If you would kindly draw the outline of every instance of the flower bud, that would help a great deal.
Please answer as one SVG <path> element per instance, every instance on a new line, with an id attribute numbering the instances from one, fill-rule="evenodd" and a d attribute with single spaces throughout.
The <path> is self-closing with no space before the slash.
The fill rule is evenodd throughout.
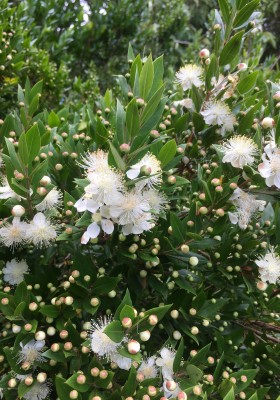
<path id="1" fill-rule="evenodd" d="M 202 207 L 199 208 L 199 212 L 201 215 L 205 215 L 209 212 L 208 211 L 207 207 L 202 206 Z"/>
<path id="2" fill-rule="evenodd" d="M 177 396 L 177 399 L 180 400 L 187 400 L 187 394 L 184 392 L 179 392 Z"/>
<path id="3" fill-rule="evenodd" d="M 8 381 L 8 386 L 9 388 L 13 388 L 16 387 L 17 383 L 15 379 L 13 378 Z"/>
<path id="4" fill-rule="evenodd" d="M 135 340 L 130 340 L 128 343 L 127 348 L 128 346 L 128 352 L 131 354 L 137 354 L 140 350 L 140 343 Z"/>
<path id="5" fill-rule="evenodd" d="M 79 374 L 76 380 L 78 384 L 84 384 L 86 381 L 86 377 L 85 376 L 81 374 L 80 376 Z"/>
<path id="6" fill-rule="evenodd" d="M 149 323 L 151 326 L 155 326 L 158 322 L 158 317 L 155 315 L 150 315 L 148 319 Z"/>
<path id="7" fill-rule="evenodd" d="M 23 216 L 25 212 L 25 208 L 23 206 L 19 205 L 15 205 L 12 209 L 12 212 L 11 212 L 14 217 L 21 217 Z"/>
<path id="8" fill-rule="evenodd" d="M 141 340 L 145 342 L 149 340 L 151 336 L 151 335 L 150 331 L 146 330 L 147 331 L 140 332 L 140 334 L 139 335 Z"/>
<path id="9" fill-rule="evenodd" d="M 65 299 L 65 304 L 69 306 L 70 305 L 72 305 L 74 300 L 73 297 L 69 296 L 68 295 Z"/>
<path id="10" fill-rule="evenodd" d="M 45 332 L 41 331 L 39 331 L 35 333 L 35 339 L 39 341 L 42 340 L 43 340 L 47 337 L 46 336 Z"/>
<path id="11" fill-rule="evenodd" d="M 140 175 L 143 176 L 150 176 L 151 172 L 152 172 L 151 167 L 144 165 L 140 168 Z"/>
<path id="12" fill-rule="evenodd" d="M 150 136 L 154 139 L 159 137 L 160 135 L 160 133 L 156 130 L 151 130 L 150 132 Z"/>
<path id="13" fill-rule="evenodd" d="M 180 332 L 176 330 L 173 332 L 173 338 L 176 340 L 180 340 L 182 336 Z"/>
<path id="14" fill-rule="evenodd" d="M 38 308 L 38 304 L 35 302 L 31 302 L 29 305 L 29 310 L 32 311 L 36 311 Z"/>
<path id="15" fill-rule="evenodd" d="M 198 265 L 199 261 L 197 257 L 193 256 L 191 258 L 190 256 L 189 262 L 191 266 L 195 266 Z"/>
<path id="16" fill-rule="evenodd" d="M 124 143 L 120 145 L 120 151 L 124 153 L 128 153 L 129 152 L 131 148 L 129 144 L 125 143 Z"/>
<path id="17" fill-rule="evenodd" d="M 196 395 L 201 395 L 202 391 L 201 387 L 197 385 L 193 387 L 193 393 Z"/>
<path id="18" fill-rule="evenodd" d="M 37 377 L 37 381 L 40 383 L 44 383 L 45 382 L 47 378 L 47 374 L 45 372 L 42 372 L 38 373 Z"/>
<path id="19" fill-rule="evenodd" d="M 172 185 L 176 183 L 176 177 L 172 175 L 170 176 L 169 176 L 167 180 L 169 184 L 173 184 Z"/>
<path id="20" fill-rule="evenodd" d="M 177 319 L 179 316 L 179 311 L 175 309 L 176 310 L 172 310 L 170 313 L 170 315 L 173 319 Z"/>
<path id="21" fill-rule="evenodd" d="M 264 129 L 270 129 L 274 127 L 275 123 L 274 119 L 269 117 L 265 117 L 262 121 L 261 124 Z"/>
<path id="22" fill-rule="evenodd" d="M 171 380 L 167 381 L 166 381 L 165 385 L 169 392 L 170 391 L 174 391 L 177 387 L 177 385 L 175 381 Z"/>
<path id="23" fill-rule="evenodd" d="M 51 351 L 54 352 L 58 352 L 60 348 L 59 344 L 57 343 L 53 343 L 51 346 Z"/>
<path id="24" fill-rule="evenodd" d="M 138 372 L 136 376 L 136 380 L 139 382 L 140 382 L 144 381 L 145 377 L 145 376 L 142 372 Z"/>
<path id="25" fill-rule="evenodd" d="M 275 101 L 280 101 L 280 91 L 278 91 L 273 95 L 273 99 L 277 100 Z"/>
<path id="26" fill-rule="evenodd" d="M 100 371 L 97 367 L 93 367 L 91 370 L 91 374 L 94 378 L 95 377 L 99 376 Z"/>
<path id="27" fill-rule="evenodd" d="M 71 392 L 70 390 L 69 397 L 70 399 L 74 399 L 74 400 L 78 398 L 79 394 L 77 390 L 72 390 Z"/>
<path id="28" fill-rule="evenodd" d="M 44 196 L 48 193 L 47 192 L 46 188 L 42 187 L 38 187 L 36 191 L 39 196 Z"/>
<path id="29" fill-rule="evenodd" d="M 237 67 L 239 71 L 245 71 L 248 67 L 246 63 L 240 63 L 236 65 L 238 66 Z"/>
<path id="30" fill-rule="evenodd" d="M 121 322 L 123 327 L 126 328 L 130 328 L 132 326 L 132 322 L 131 318 L 127 317 L 124 317 Z"/>
<path id="31" fill-rule="evenodd" d="M 21 368 L 25 371 L 27 371 L 31 366 L 30 362 L 26 361 L 21 365 Z"/>
<path id="32" fill-rule="evenodd" d="M 46 186 L 50 184 L 51 182 L 51 178 L 48 176 L 43 176 L 40 181 L 40 183 L 42 186 Z"/>
<path id="33" fill-rule="evenodd" d="M 26 386 L 31 386 L 33 384 L 33 380 L 32 376 L 27 376 L 29 377 L 25 378 L 24 382 Z"/>
<path id="34" fill-rule="evenodd" d="M 148 395 L 153 396 L 151 397 L 156 396 L 157 392 L 157 391 L 156 387 L 152 386 L 148 386 Z"/>
<path id="35" fill-rule="evenodd" d="M 101 371 L 100 372 L 99 377 L 104 380 L 108 377 L 108 371 L 104 370 L 103 370 Z"/>
<path id="36" fill-rule="evenodd" d="M 194 325 L 191 329 L 191 333 L 194 335 L 197 335 L 199 333 L 199 329 L 195 326 Z"/>
<path id="37" fill-rule="evenodd" d="M 66 342 L 64 345 L 64 349 L 67 351 L 71 351 L 73 347 L 73 346 L 72 342 Z"/>
<path id="38" fill-rule="evenodd" d="M 204 48 L 205 49 L 200 50 L 199 55 L 200 58 L 204 59 L 209 58 L 210 54 L 210 51 L 209 50 Z"/>

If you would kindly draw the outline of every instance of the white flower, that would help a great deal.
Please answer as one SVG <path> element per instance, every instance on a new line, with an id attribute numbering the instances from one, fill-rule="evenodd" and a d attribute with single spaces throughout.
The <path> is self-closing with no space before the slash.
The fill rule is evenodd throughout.
<path id="1" fill-rule="evenodd" d="M 36 362 L 44 362 L 45 358 L 41 355 L 41 352 L 45 344 L 45 340 L 39 340 L 37 341 L 33 339 L 33 340 L 24 345 L 20 342 L 21 349 L 19 352 L 18 359 L 18 363 L 28 362 L 28 363 L 32 364 Z"/>
<path id="2" fill-rule="evenodd" d="M 79 212 L 83 212 L 87 210 L 88 211 L 94 213 L 97 211 L 100 206 L 100 205 L 96 203 L 92 198 L 91 200 L 91 196 L 86 194 L 74 204 L 74 206 L 77 210 Z"/>
<path id="3" fill-rule="evenodd" d="M 186 98 L 184 99 L 183 99 L 179 101 L 175 101 L 174 100 L 173 105 L 176 107 L 180 105 L 181 106 L 192 111 L 195 109 L 193 101 L 191 98 Z"/>
<path id="4" fill-rule="evenodd" d="M 202 82 L 201 76 L 203 75 L 203 71 L 202 67 L 191 64 L 186 64 L 185 66 L 181 67 L 179 71 L 176 74 L 176 81 L 180 84 L 182 85 L 183 90 L 191 89 L 193 84 L 195 87 L 199 87 L 203 85 L 203 80 Z"/>
<path id="5" fill-rule="evenodd" d="M 176 396 L 177 398 L 177 396 L 181 391 L 181 390 L 178 384 L 176 386 L 175 390 L 171 391 L 170 389 L 169 391 L 166 385 L 167 381 L 164 381 L 163 384 L 163 388 L 162 388 L 164 392 L 164 395 L 166 398 L 170 398 L 175 399 Z"/>
<path id="6" fill-rule="evenodd" d="M 224 156 L 222 160 L 224 162 L 230 162 L 232 166 L 238 168 L 242 168 L 246 165 L 250 165 L 254 163 L 254 157 L 257 153 L 257 147 L 253 140 L 244 136 L 234 136 L 224 143 L 222 150 L 224 152 Z"/>
<path id="7" fill-rule="evenodd" d="M 235 116 L 232 113 L 229 107 L 224 103 L 220 101 L 206 103 L 206 106 L 204 110 L 200 112 L 204 119 L 207 124 L 212 125 L 217 125 L 221 126 L 221 133 L 223 134 L 229 131 L 233 131 L 236 120 Z"/>
<path id="8" fill-rule="evenodd" d="M 145 230 L 149 230 L 153 227 L 152 220 L 152 215 L 148 211 L 150 210 L 150 206 L 148 202 L 138 190 L 134 190 L 125 193 L 122 197 L 120 202 L 110 207 L 110 213 L 111 217 L 117 221 L 119 225 L 123 225 L 123 232 L 126 236 L 131 233 L 137 234 L 141 233 Z"/>
<path id="9" fill-rule="evenodd" d="M 117 353 L 117 349 L 121 342 L 117 343 L 111 340 L 104 332 L 105 328 L 112 322 L 112 318 L 104 316 L 104 317 L 92 322 L 90 338 L 91 340 L 91 347 L 92 351 L 101 357 L 105 357 L 110 361 L 112 354 Z"/>
<path id="10" fill-rule="evenodd" d="M 123 225 L 122 231 L 124 235 L 135 234 L 137 235 L 142 233 L 151 229 L 155 226 L 153 221 L 153 217 L 151 213 L 146 213 L 142 215 L 133 223 Z"/>
<path id="11" fill-rule="evenodd" d="M 57 207 L 61 204 L 62 195 L 61 191 L 60 191 L 55 188 L 53 188 L 38 205 L 35 206 L 36 210 L 39 211 L 44 211 L 52 208 Z"/>
<path id="12" fill-rule="evenodd" d="M 138 178 L 141 172 L 141 168 L 145 166 L 148 171 L 150 171 L 150 175 L 136 183 L 136 187 L 140 189 L 147 185 L 151 189 L 154 185 L 158 185 L 161 181 L 162 170 L 160 165 L 160 161 L 151 153 L 147 153 L 139 162 L 130 167 L 130 168 L 126 173 L 127 177 L 132 180 Z"/>
<path id="13" fill-rule="evenodd" d="M 10 260 L 12 261 L 7 262 L 5 267 L 3 268 L 4 278 L 5 281 L 12 285 L 16 285 L 20 283 L 24 280 L 24 274 L 28 274 L 29 270 L 28 266 L 25 260 L 18 261 L 15 259 Z"/>
<path id="14" fill-rule="evenodd" d="M 227 213 L 232 224 L 238 224 L 241 229 L 246 229 L 252 217 L 255 213 L 259 211 L 263 211 L 266 203 L 265 201 L 257 200 L 255 196 L 245 192 L 239 188 L 234 190 L 234 191 L 230 199 L 236 207 L 237 211 L 232 213 L 232 212 Z"/>
<path id="15" fill-rule="evenodd" d="M 259 268 L 260 278 L 262 282 L 266 282 L 274 284 L 278 283 L 277 282 L 280 278 L 280 259 L 279 255 L 275 253 L 273 246 L 263 257 L 259 257 L 259 259 L 255 262 L 258 266 Z"/>
<path id="16" fill-rule="evenodd" d="M 123 356 L 116 352 L 115 352 L 111 354 L 110 358 L 111 362 L 113 362 L 117 364 L 120 369 L 129 370 L 131 367 L 132 363 L 132 359 Z"/>
<path id="17" fill-rule="evenodd" d="M 28 231 L 29 225 L 22 221 L 21 222 L 19 217 L 14 217 L 11 224 L 4 224 L 4 225 L 0 230 L 0 242 L 4 245 L 8 247 L 16 247 L 21 245 L 25 243 L 26 241 L 26 232 Z"/>
<path id="18" fill-rule="evenodd" d="M 164 347 L 160 352 L 160 357 L 156 359 L 156 365 L 160 367 L 161 367 L 162 377 L 163 375 L 164 380 L 172 380 L 173 374 L 173 365 L 176 354 L 174 350 L 170 348 Z"/>
<path id="19" fill-rule="evenodd" d="M 114 225 L 112 221 L 109 219 L 110 215 L 108 207 L 104 206 L 102 206 L 99 213 L 96 213 L 92 215 L 92 219 L 94 222 L 90 224 L 87 228 L 86 232 L 83 235 L 81 239 L 81 243 L 84 244 L 88 243 L 89 240 L 98 237 L 99 234 L 101 230 L 102 229 L 105 233 L 110 234 L 112 233 L 114 229 Z M 101 224 L 101 229 L 100 227 Z"/>
<path id="20" fill-rule="evenodd" d="M 80 163 L 79 165 L 83 168 L 88 170 L 88 172 L 98 171 L 102 171 L 104 168 L 108 167 L 108 153 L 105 152 L 101 150 L 92 153 L 88 153 L 85 158 L 84 156 L 82 159 L 84 163 Z"/>
<path id="21" fill-rule="evenodd" d="M 121 174 L 112 170 L 111 168 L 107 167 L 100 171 L 95 171 L 88 174 L 87 178 L 89 179 L 90 183 L 89 185 L 85 187 L 85 193 L 90 196 L 96 204 L 100 206 L 104 205 L 110 205 L 112 202 L 117 201 L 120 196 L 120 192 L 124 190 L 123 182 L 123 178 Z"/>
<path id="22" fill-rule="evenodd" d="M 165 196 L 160 192 L 157 191 L 153 189 L 149 189 L 151 190 L 147 190 L 143 191 L 143 198 L 148 201 L 151 211 L 152 211 L 157 214 L 158 214 L 163 210 L 164 210 L 166 203 L 167 205 L 167 200 Z"/>
<path id="23" fill-rule="evenodd" d="M 156 364 L 155 363 L 155 357 L 149 357 L 141 363 L 140 367 L 138 368 L 138 372 L 140 372 L 144 374 L 145 379 L 147 379 L 156 378 L 158 375 L 158 368 Z"/>
<path id="24" fill-rule="evenodd" d="M 3 388 L 0 388 L 0 399 L 2 399 L 4 395 L 3 390 Z M 2 160 L 1 161 L 2 163 Z"/>
<path id="25" fill-rule="evenodd" d="M 0 199 L 6 199 L 13 198 L 19 201 L 23 198 L 16 193 L 15 193 L 10 186 L 6 177 L 3 177 L 2 180 L 2 187 L 0 187 Z"/>
<path id="26" fill-rule="evenodd" d="M 34 217 L 30 224 L 26 233 L 27 239 L 31 242 L 36 246 L 40 247 L 47 246 L 57 237 L 56 226 L 52 225 L 50 221 L 45 217 L 43 213 L 37 213 Z"/>
<path id="27" fill-rule="evenodd" d="M 274 142 L 267 145 L 264 150 L 266 152 L 262 156 L 263 163 L 259 164 L 258 168 L 260 175 L 264 178 L 267 186 L 270 187 L 274 185 L 278 188 L 280 188 L 280 149 L 275 146 Z"/>
<path id="28" fill-rule="evenodd" d="M 26 400 L 43 400 L 47 398 L 50 392 L 50 389 L 47 383 L 43 383 L 41 384 L 37 382 L 35 382 L 32 386 L 30 390 L 28 392 L 24 394 L 23 398 Z"/>

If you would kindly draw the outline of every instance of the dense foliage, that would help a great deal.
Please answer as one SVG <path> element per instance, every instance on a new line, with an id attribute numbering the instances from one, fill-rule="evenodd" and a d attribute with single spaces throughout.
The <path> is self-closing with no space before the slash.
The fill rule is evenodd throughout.
<path id="1" fill-rule="evenodd" d="M 0 398 L 33 400 L 56 399 L 102 400 L 199 399 L 279 399 L 280 311 L 280 233 L 279 191 L 280 187 L 280 75 L 278 61 L 271 48 L 277 45 L 272 34 L 264 31 L 260 6 L 271 12 L 267 1 L 221 0 L 203 24 L 184 1 L 136 1 L 104 2 L 56 1 L 45 2 L 34 0 L 10 3 L 2 0 L 0 72 L 1 96 L 0 144 L 1 154 L 0 217 L 0 324 Z M 211 2 L 199 2 L 206 15 Z M 103 90 L 109 82 L 111 89 Z"/>

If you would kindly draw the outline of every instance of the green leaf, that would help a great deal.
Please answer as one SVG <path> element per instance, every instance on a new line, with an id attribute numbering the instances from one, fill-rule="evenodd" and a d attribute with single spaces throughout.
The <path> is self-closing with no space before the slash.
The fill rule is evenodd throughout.
<path id="1" fill-rule="evenodd" d="M 33 99 L 28 108 L 28 115 L 31 116 L 36 112 L 39 106 L 39 95 L 36 95 Z"/>
<path id="2" fill-rule="evenodd" d="M 26 137 L 24 133 L 22 133 L 19 139 L 18 144 L 18 152 L 21 160 L 24 165 L 28 165 L 29 154 L 27 146 Z"/>
<path id="3" fill-rule="evenodd" d="M 218 0 L 219 6 L 220 9 L 225 23 L 228 24 L 230 17 L 230 15 L 231 11 L 230 6 L 227 0 Z"/>
<path id="4" fill-rule="evenodd" d="M 17 389 L 18 391 L 18 395 L 21 400 L 23 396 L 30 391 L 33 385 L 31 386 L 29 386 L 25 385 L 24 381 L 21 381 Z"/>
<path id="5" fill-rule="evenodd" d="M 154 77 L 152 87 L 150 91 L 149 97 L 153 96 L 155 92 L 159 89 L 162 84 L 164 70 L 163 59 L 163 55 L 159 56 L 161 57 L 156 58 L 154 62 L 153 61 L 154 69 Z"/>
<path id="6" fill-rule="evenodd" d="M 130 72 L 130 79 L 131 87 L 135 88 L 136 73 L 138 77 L 138 86 L 139 84 L 139 74 L 141 73 L 142 67 L 142 63 L 140 55 L 138 54 L 134 60 L 131 67 Z M 134 95 L 136 95 L 136 94 L 133 89 Z"/>
<path id="7" fill-rule="evenodd" d="M 17 306 L 15 310 L 13 315 L 15 316 L 13 317 L 17 317 L 21 316 L 26 306 L 26 302 L 22 301 L 24 302 L 20 302 Z"/>
<path id="8" fill-rule="evenodd" d="M 128 61 L 133 60 L 134 60 L 135 57 L 131 43 L 129 41 L 129 44 L 127 56 Z"/>
<path id="9" fill-rule="evenodd" d="M 104 333 L 112 340 L 117 343 L 119 343 L 123 340 L 125 333 L 124 334 L 124 329 L 120 321 L 113 321 L 104 329 Z"/>
<path id="10" fill-rule="evenodd" d="M 159 153 L 158 158 L 161 163 L 162 168 L 163 167 L 169 163 L 174 157 L 176 153 L 177 149 L 177 147 L 175 139 L 171 139 L 173 140 L 167 142 L 161 149 Z"/>
<path id="11" fill-rule="evenodd" d="M 176 238 L 179 242 L 179 243 L 183 243 L 185 240 L 185 229 L 183 225 L 183 222 L 178 218 L 176 214 L 172 212 L 171 214 L 170 212 L 170 224 L 172 228 L 172 236 Z"/>
<path id="12" fill-rule="evenodd" d="M 109 156 L 108 157 L 110 166 L 111 165 L 116 166 L 119 170 L 124 171 L 126 167 L 126 166 L 123 160 L 117 150 L 111 142 L 109 142 L 110 148 Z M 112 162 L 109 161 L 111 160 Z"/>
<path id="13" fill-rule="evenodd" d="M 190 364 L 186 366 L 186 371 L 189 377 L 188 378 L 191 384 L 195 384 L 199 382 L 197 381 L 200 381 L 203 375 L 203 371 L 194 365 Z"/>
<path id="14" fill-rule="evenodd" d="M 280 141 L 280 114 L 279 114 L 277 123 L 275 131 L 275 141 L 278 145 Z"/>
<path id="15" fill-rule="evenodd" d="M 140 126 L 140 122 L 138 108 L 136 101 L 136 99 L 135 98 L 130 101 L 130 102 L 127 107 L 126 114 L 126 123 L 127 129 L 129 136 L 129 138 L 137 135 L 139 131 Z"/>
<path id="16" fill-rule="evenodd" d="M 123 143 L 127 142 L 125 138 L 125 117 L 126 115 L 123 107 L 119 100 L 117 99 L 116 119 L 116 135 L 119 145 L 123 144 Z"/>
<path id="17" fill-rule="evenodd" d="M 125 397 L 132 396 L 134 393 L 137 385 L 136 376 L 137 372 L 133 365 L 130 369 L 129 375 L 124 386 L 123 385 L 122 394 Z"/>
<path id="18" fill-rule="evenodd" d="M 116 319 L 119 318 L 121 310 L 123 309 L 124 305 L 127 305 L 132 306 L 132 303 L 130 295 L 129 290 L 127 289 L 124 297 L 121 303 L 118 307 L 115 313 L 115 317 Z"/>
<path id="19" fill-rule="evenodd" d="M 22 173 L 24 172 L 22 165 L 15 150 L 15 148 L 13 144 L 6 138 L 5 139 L 7 148 L 9 153 L 10 159 L 13 165 L 16 170 Z"/>
<path id="20" fill-rule="evenodd" d="M 93 293 L 97 295 L 106 294 L 112 290 L 116 287 L 119 280 L 119 278 L 115 277 L 100 277 L 94 282 L 93 287 Z"/>
<path id="21" fill-rule="evenodd" d="M 245 5 L 237 14 L 234 20 L 233 27 L 235 28 L 242 25 L 247 21 L 258 6 L 259 6 L 260 0 L 252 0 L 252 1 Z"/>
<path id="22" fill-rule="evenodd" d="M 60 313 L 58 307 L 51 305 L 45 305 L 41 307 L 39 311 L 44 315 L 45 315 L 52 318 L 57 318 Z"/>
<path id="23" fill-rule="evenodd" d="M 230 64 L 232 60 L 236 57 L 240 50 L 243 36 L 244 32 L 244 30 L 242 30 L 234 35 L 225 46 L 222 51 L 220 55 L 219 61 L 219 65 L 222 66 L 227 65 L 225 64 Z"/>
<path id="24" fill-rule="evenodd" d="M 51 112 L 48 117 L 48 125 L 52 128 L 56 127 L 60 125 L 60 118 L 56 115 L 54 111 L 51 111 Z"/>
<path id="25" fill-rule="evenodd" d="M 214 76 L 216 79 L 219 72 L 219 67 L 217 58 L 215 54 L 212 54 L 210 58 L 210 63 L 207 69 L 206 76 L 206 86 L 208 90 L 211 86 L 212 88 L 211 81 Z"/>
<path id="26" fill-rule="evenodd" d="M 235 398 L 234 391 L 233 386 L 228 393 L 227 393 L 225 397 L 223 397 L 223 400 L 235 400 Z"/>
<path id="27" fill-rule="evenodd" d="M 71 387 L 65 383 L 66 381 L 65 379 L 61 377 L 56 375 L 55 378 L 55 385 L 57 394 L 60 400 L 69 400 L 70 396 L 70 392 L 73 390 L 72 387 Z M 80 399 L 80 398 L 81 397 L 77 398 Z"/>
<path id="28" fill-rule="evenodd" d="M 154 76 L 154 66 L 153 64 L 151 55 L 150 55 L 144 65 L 141 72 L 139 80 L 140 86 L 140 95 L 146 102 L 148 98 L 153 82 Z"/>
<path id="29" fill-rule="evenodd" d="M 184 340 L 185 339 L 181 338 L 179 346 L 176 352 L 176 355 L 173 364 L 173 370 L 175 373 L 179 371 L 181 362 L 183 356 L 184 348 Z"/>
<path id="30" fill-rule="evenodd" d="M 75 373 L 64 383 L 68 385 L 72 388 L 75 389 L 79 392 L 80 392 L 84 393 L 89 391 L 91 387 L 90 385 L 86 383 L 82 384 L 79 384 L 77 381 L 78 376 L 82 374 L 76 373 Z"/>
<path id="31" fill-rule="evenodd" d="M 261 108 L 262 104 L 262 100 L 260 100 L 257 104 L 248 111 L 244 117 L 243 116 L 239 122 L 238 128 L 238 132 L 242 134 L 245 130 L 250 129 L 253 123 L 254 118 L 256 118 L 256 112 Z"/>
<path id="32" fill-rule="evenodd" d="M 237 89 L 240 94 L 243 95 L 250 92 L 254 87 L 255 87 L 259 72 L 260 71 L 256 71 L 252 73 L 251 73 L 241 80 L 237 86 Z"/>
<path id="33" fill-rule="evenodd" d="M 119 318 L 121 322 L 123 318 L 127 317 L 129 318 L 133 321 L 135 318 L 134 310 L 133 307 L 132 307 L 128 305 L 124 305 L 124 306 L 121 311 Z"/>
<path id="34" fill-rule="evenodd" d="M 31 163 L 34 159 L 39 153 L 41 146 L 41 138 L 39 130 L 37 124 L 33 126 L 25 133 L 26 143 L 28 150 L 28 163 Z"/>
<path id="35" fill-rule="evenodd" d="M 156 109 L 162 97 L 164 89 L 164 85 L 162 85 L 150 99 L 145 107 L 141 116 L 141 125 L 142 125 L 152 116 Z"/>
<path id="36" fill-rule="evenodd" d="M 29 103 L 31 103 L 34 97 L 35 97 L 41 94 L 42 92 L 43 84 L 43 80 L 39 80 L 31 89 L 29 95 Z"/>
<path id="37" fill-rule="evenodd" d="M 28 302 L 30 296 L 27 287 L 26 283 L 23 280 L 17 287 L 14 295 L 14 299 L 16 303 L 20 303 L 20 302 L 24 301 Z"/>
<path id="38" fill-rule="evenodd" d="M 195 365 L 198 365 L 204 362 L 209 351 L 211 346 L 211 343 L 210 343 L 204 347 L 191 359 L 191 363 Z"/>

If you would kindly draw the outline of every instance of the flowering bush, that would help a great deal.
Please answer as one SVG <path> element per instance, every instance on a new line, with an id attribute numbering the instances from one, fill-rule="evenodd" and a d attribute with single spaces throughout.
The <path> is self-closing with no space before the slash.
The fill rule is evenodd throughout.
<path id="1" fill-rule="evenodd" d="M 213 44 L 211 50 L 204 49 L 174 75 L 174 88 L 166 93 L 163 81 L 163 57 L 141 59 L 130 46 L 128 52 L 129 74 L 117 77 L 120 88 L 118 98 L 109 90 L 98 101 L 95 108 L 86 105 L 77 113 L 66 107 L 56 111 L 38 111 L 42 88 L 42 81 L 32 86 L 28 79 L 24 88 L 18 87 L 18 108 L 1 121 L 0 252 L 1 284 L 0 397 L 9 400 L 77 399 L 81 400 L 220 399 L 276 399 L 279 393 L 279 355 L 280 351 L 279 298 L 280 258 L 279 254 L 280 124 L 279 112 L 280 96 L 279 74 L 274 63 L 271 70 L 263 69 L 251 47 L 252 35 L 257 34 L 253 15 L 259 0 L 229 2 L 220 0 L 212 30 Z"/>

